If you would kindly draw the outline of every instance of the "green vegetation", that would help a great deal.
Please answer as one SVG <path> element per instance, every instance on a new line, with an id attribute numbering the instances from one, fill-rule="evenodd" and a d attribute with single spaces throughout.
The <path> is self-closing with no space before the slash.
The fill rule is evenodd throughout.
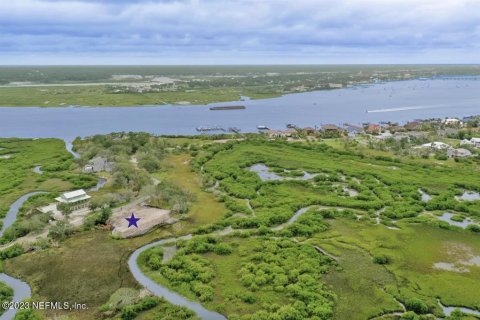
<path id="1" fill-rule="evenodd" d="M 256 99 L 273 97 L 289 93 L 329 89 L 333 87 L 344 86 L 356 83 L 368 83 L 373 79 L 384 80 L 400 80 L 439 75 L 478 74 L 478 68 L 474 66 L 358 66 L 340 66 L 297 65 L 293 66 L 130 66 L 86 67 L 0 67 L 0 93 L 2 97 L 1 106 L 34 106 L 57 107 L 72 105 L 99 106 L 122 106 L 174 104 L 179 103 L 203 104 L 217 102 L 238 100 L 242 95 Z"/>
<path id="2" fill-rule="evenodd" d="M 82 156 L 78 161 L 80 167 L 97 155 L 105 156 L 117 163 L 123 163 L 131 169 L 124 175 L 119 170 L 107 174 L 109 181 L 106 186 L 93 194 L 92 204 L 96 211 L 88 216 L 83 228 L 74 232 L 61 223 L 51 229 L 50 236 L 56 240 L 63 240 L 46 246 L 35 243 L 26 247 L 32 251 L 22 255 L 24 251 L 19 245 L 3 251 L 5 272 L 25 280 L 32 285 L 34 301 L 73 301 L 87 304 L 89 310 L 71 312 L 65 311 L 55 312 L 56 317 L 60 314 L 73 319 L 95 319 L 108 316 L 109 311 L 102 308 L 119 288 L 138 289 L 138 285 L 131 276 L 126 264 L 129 255 L 137 248 L 156 239 L 185 234 L 204 224 L 212 223 L 222 218 L 226 211 L 224 205 L 217 202 L 212 194 L 202 190 L 198 177 L 191 169 L 188 163 L 189 155 L 184 153 L 176 155 L 171 152 L 177 144 L 167 139 L 154 138 L 146 134 L 120 134 L 107 136 L 96 136 L 86 140 L 77 140 L 75 146 Z M 179 223 L 157 229 L 144 236 L 124 241 L 112 239 L 110 232 L 103 225 L 114 207 L 143 196 L 156 194 L 151 177 L 161 178 L 163 185 L 168 185 L 174 195 L 179 192 L 180 197 L 188 196 L 190 202 L 188 212 Z M 167 319 L 196 319 L 191 311 L 174 306 L 160 299 L 158 304 L 150 310 L 141 312 L 135 307 L 138 319 L 151 319 L 163 315 Z M 142 165 L 142 154 L 153 157 L 160 165 L 159 170 L 150 174 Z M 24 205 L 26 210 L 46 201 L 53 194 L 34 197 Z M 110 179 L 117 173 L 125 183 L 114 186 Z M 53 312 L 44 311 L 34 313 L 40 319 L 53 316 Z M 16 317 L 30 320 L 31 313 L 26 311 Z M 133 154 L 138 158 L 138 166 L 130 161 Z M 115 316 L 120 316 L 123 307 L 115 311 Z M 139 192 L 129 190 L 136 186 Z M 194 139 L 195 144 L 203 142 Z M 137 181 L 138 176 L 146 177 Z M 129 179 L 123 179 L 130 173 Z M 95 179 L 94 175 L 86 175 Z"/>
<path id="3" fill-rule="evenodd" d="M 38 190 L 47 191 L 63 191 L 72 188 L 79 188 L 90 187 L 96 183 L 88 176 L 73 173 L 72 169 L 76 167 L 72 156 L 65 149 L 65 144 L 62 140 L 54 139 L 28 139 L 0 138 L 0 156 L 8 156 L 8 158 L 0 159 L 0 214 L 5 215 L 11 203 L 16 200 L 21 196 L 29 192 Z M 33 168 L 38 165 L 42 166 L 42 175 L 33 172 Z"/>
<path id="4" fill-rule="evenodd" d="M 422 213 L 426 211 L 453 210 L 478 221 L 480 215 L 478 202 L 459 202 L 453 197 L 464 189 L 478 190 L 479 178 L 471 173 L 472 168 L 461 162 L 442 167 L 422 160 L 395 158 L 390 155 L 372 155 L 354 150 L 340 150 L 322 145 L 251 140 L 221 144 L 209 144 L 196 151 L 193 166 L 201 173 L 206 187 L 215 186 L 213 193 L 231 210 L 224 219 L 214 224 L 200 228 L 197 233 L 208 233 L 230 226 L 240 231 L 224 237 L 200 236 L 181 244 L 173 259 L 164 264 L 162 249 L 154 248 L 144 253 L 139 262 L 151 278 L 232 318 L 268 318 L 267 314 L 280 316 L 286 309 L 293 319 L 326 318 L 343 319 L 358 311 L 357 320 L 407 311 L 405 317 L 427 314 L 443 315 L 435 298 L 447 305 L 461 305 L 476 309 L 479 303 L 473 289 L 480 284 L 476 278 L 480 266 L 469 265 L 467 273 L 440 269 L 434 266 L 440 262 L 454 263 L 478 256 L 480 247 L 474 233 L 468 230 L 462 231 Z M 320 313 L 309 313 L 309 303 L 300 297 L 310 296 L 307 287 L 300 287 L 297 296 L 287 289 L 292 282 L 276 289 L 276 274 L 296 269 L 288 264 L 288 256 L 280 256 L 287 265 L 275 265 L 269 249 L 279 243 L 288 243 L 297 248 L 303 248 L 328 263 L 304 272 L 319 286 L 313 291 L 331 298 L 315 298 L 320 304 L 312 309 Z M 298 178 L 303 170 L 316 175 L 311 179 L 263 181 L 248 167 L 261 162 L 278 174 Z M 461 255 L 443 247 L 450 241 L 456 241 L 467 247 Z M 287 222 L 299 208 L 310 207 L 296 222 L 281 228 L 276 227 Z M 435 196 L 430 202 L 422 202 L 418 188 Z M 276 254 L 287 254 L 288 246 L 271 250 Z M 345 187 L 356 190 L 358 194 L 352 197 L 343 191 Z M 216 248 L 222 244 L 227 247 L 223 256 Z M 297 259 L 295 267 L 299 268 L 304 259 Z"/>
<path id="5" fill-rule="evenodd" d="M 61 173 L 67 178 L 69 174 L 80 177 L 77 170 L 94 157 L 102 156 L 115 163 L 115 169 L 105 174 L 109 183 L 94 195 L 91 206 L 96 211 L 88 217 L 84 228 L 73 233 L 60 224 L 54 239 L 63 240 L 49 247 L 35 246 L 34 251 L 25 253 L 19 245 L 1 252 L 5 271 L 28 281 L 33 287 L 33 300 L 62 300 L 86 303 L 90 310 L 62 313 L 74 319 L 179 319 L 194 319 L 193 313 L 142 293 L 127 268 L 126 261 L 135 249 L 154 240 L 194 233 L 192 240 L 178 241 L 175 248 L 153 247 L 139 257 L 139 265 L 150 278 L 233 319 L 369 319 L 382 316 L 387 319 L 426 319 L 443 316 L 437 298 L 446 306 L 462 306 L 480 311 L 477 289 L 480 285 L 480 266 L 475 262 L 480 253 L 478 233 L 480 214 L 479 201 L 459 201 L 454 198 L 465 190 L 480 191 L 478 160 L 439 162 L 432 158 L 405 157 L 387 150 L 376 150 L 332 140 L 321 142 L 266 141 L 260 136 L 246 136 L 244 140 L 216 144 L 214 138 L 174 138 L 156 137 L 143 133 L 119 133 L 75 140 L 75 146 L 82 157 Z M 126 240 L 113 240 L 107 226 L 109 216 L 115 207 L 149 196 L 149 204 L 174 210 L 177 223 L 155 229 L 143 236 Z M 279 175 L 290 179 L 263 181 L 249 167 L 260 162 Z M 472 220 L 475 224 L 464 230 L 437 219 L 444 211 L 455 212 L 454 221 Z M 22 211 L 26 220 L 33 220 L 28 209 L 49 200 L 52 193 L 31 198 Z M 429 202 L 422 201 L 419 188 L 433 197 Z M 450 319 L 470 319 L 455 312 Z M 44 311 L 38 317 L 52 317 L 53 313 Z M 304 181 L 303 171 L 313 175 Z"/>
<path id="6" fill-rule="evenodd" d="M 301 315 L 305 318 L 327 319 L 331 316 L 334 297 L 320 281 L 322 275 L 330 269 L 332 262 L 329 258 L 318 254 L 311 246 L 298 244 L 288 239 L 253 238 L 249 239 L 231 238 L 224 242 L 210 236 L 200 236 L 179 245 L 179 250 L 172 260 L 162 265 L 157 263 L 160 253 L 156 247 L 143 253 L 139 260 L 146 265 L 145 269 L 148 275 L 162 283 L 166 283 L 187 296 L 197 298 L 211 308 L 227 314 L 231 319 L 268 319 L 272 315 L 281 319 L 288 315 L 295 318 Z"/>
<path id="7" fill-rule="evenodd" d="M 0 305 L 1 305 L 5 302 L 9 302 L 12 300 L 13 296 L 13 290 L 4 283 L 2 282 L 0 282 Z M 0 315 L 1 315 L 5 312 L 5 308 L 4 310 L 2 306 L 0 309 Z"/>

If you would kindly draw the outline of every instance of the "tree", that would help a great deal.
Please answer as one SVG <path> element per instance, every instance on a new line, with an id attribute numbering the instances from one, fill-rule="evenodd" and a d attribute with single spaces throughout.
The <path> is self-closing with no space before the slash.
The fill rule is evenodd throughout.
<path id="1" fill-rule="evenodd" d="M 63 241 L 66 237 L 72 233 L 71 225 L 65 220 L 61 220 L 63 221 L 59 221 L 54 225 L 50 228 L 48 236 L 53 239 L 59 241 Z"/>
<path id="2" fill-rule="evenodd" d="M 61 203 L 57 204 L 57 209 L 61 212 L 62 212 L 66 219 L 68 219 L 69 215 L 73 212 L 73 210 L 70 204 L 66 203 Z"/>

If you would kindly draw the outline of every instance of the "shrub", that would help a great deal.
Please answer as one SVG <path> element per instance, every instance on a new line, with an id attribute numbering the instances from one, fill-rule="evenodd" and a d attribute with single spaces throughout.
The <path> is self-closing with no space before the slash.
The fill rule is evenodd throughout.
<path id="1" fill-rule="evenodd" d="M 471 231 L 476 233 L 480 233 L 480 225 L 474 224 L 473 225 L 469 225 L 467 229 Z"/>
<path id="2" fill-rule="evenodd" d="M 379 255 L 375 255 L 373 258 L 373 262 L 377 264 L 383 265 L 385 264 L 389 264 L 391 262 L 391 258 L 390 257 L 386 255 L 381 254 Z"/>
<path id="3" fill-rule="evenodd" d="M 13 258 L 19 256 L 24 253 L 24 250 L 22 246 L 18 244 L 16 244 L 4 250 L 0 251 L 0 260 L 3 260 Z"/>
<path id="4" fill-rule="evenodd" d="M 405 306 L 407 309 L 408 310 L 413 311 L 418 314 L 424 314 L 429 312 L 429 308 L 427 304 L 421 300 L 417 298 L 410 298 L 405 301 Z"/>

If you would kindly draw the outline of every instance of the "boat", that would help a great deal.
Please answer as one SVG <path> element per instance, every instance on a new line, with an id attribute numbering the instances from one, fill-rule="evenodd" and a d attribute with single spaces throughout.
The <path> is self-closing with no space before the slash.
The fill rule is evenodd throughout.
<path id="1" fill-rule="evenodd" d="M 267 126 L 263 125 L 258 125 L 257 128 L 259 130 L 269 130 L 269 128 Z"/>
<path id="2" fill-rule="evenodd" d="M 239 105 L 235 106 L 222 106 L 210 107 L 209 109 L 214 111 L 217 110 L 237 110 L 246 109 L 246 107 L 244 106 Z"/>
<path id="3" fill-rule="evenodd" d="M 289 123 L 291 124 L 287 124 L 286 127 L 290 129 L 295 129 L 298 127 L 296 125 Z"/>

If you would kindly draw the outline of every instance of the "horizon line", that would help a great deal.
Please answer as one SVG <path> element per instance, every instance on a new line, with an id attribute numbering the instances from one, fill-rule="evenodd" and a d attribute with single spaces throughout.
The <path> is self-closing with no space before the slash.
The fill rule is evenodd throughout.
<path id="1" fill-rule="evenodd" d="M 263 64 L 255 63 L 249 64 L 240 63 L 238 64 L 6 64 L 4 65 L 0 64 L 0 67 L 74 67 L 143 67 L 141 66 L 149 67 L 153 66 L 178 67 L 224 66 L 476 66 L 480 67 L 480 63 L 311 63 L 303 64 L 287 63 L 283 64 L 279 63 Z"/>

